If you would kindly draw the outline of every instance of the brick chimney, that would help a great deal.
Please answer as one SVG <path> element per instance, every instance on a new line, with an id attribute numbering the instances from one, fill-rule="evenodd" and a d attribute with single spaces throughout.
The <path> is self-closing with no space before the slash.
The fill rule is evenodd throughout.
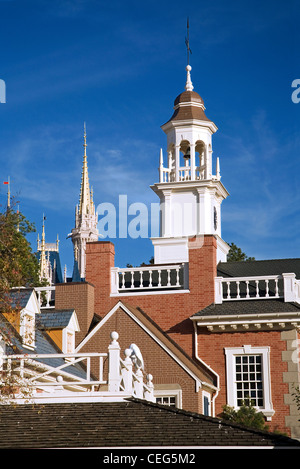
<path id="1" fill-rule="evenodd" d="M 115 251 L 114 244 L 108 241 L 90 242 L 86 244 L 86 281 L 94 285 L 95 285 L 95 312 L 101 315 L 107 312 L 110 307 L 111 307 L 112 303 L 110 296 L 111 290 L 111 267 L 114 267 L 114 263 Z"/>
<path id="2" fill-rule="evenodd" d="M 76 347 L 85 336 L 90 326 L 94 313 L 94 286 L 87 282 L 72 282 L 66 283 L 56 284 L 55 293 L 55 309 L 59 310 L 66 309 L 75 309 L 79 324 L 80 331 L 76 333 Z"/>

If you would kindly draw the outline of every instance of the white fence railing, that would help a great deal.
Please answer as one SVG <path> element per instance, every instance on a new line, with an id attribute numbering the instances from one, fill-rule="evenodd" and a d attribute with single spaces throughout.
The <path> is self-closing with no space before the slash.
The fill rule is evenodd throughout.
<path id="1" fill-rule="evenodd" d="M 55 300 L 55 286 L 53 285 L 51 286 L 39 287 L 35 287 L 35 290 L 39 304 L 40 308 L 54 308 Z"/>
<path id="2" fill-rule="evenodd" d="M 300 280 L 297 280 L 294 273 L 284 273 L 280 275 L 250 276 L 244 277 L 215 277 L 215 303 L 220 304 L 224 301 L 269 299 L 276 299 L 283 298 L 285 302 L 291 302 L 289 301 L 300 302 Z"/>
<path id="3" fill-rule="evenodd" d="M 41 354 L 8 355 L 0 354 L 0 402 L 8 388 L 8 383 L 12 384 L 11 378 L 14 374 L 18 379 L 14 387 L 17 388 L 17 398 L 22 400 L 22 396 L 18 390 L 27 386 L 26 399 L 30 393 L 31 400 L 45 398 L 71 396 L 75 393 L 85 393 L 86 397 L 91 396 L 91 392 L 86 394 L 86 391 L 92 391 L 93 397 L 107 397 L 111 399 L 115 396 L 122 397 L 132 396 L 154 402 L 154 387 L 152 381 L 153 377 L 149 373 L 146 377 L 147 381 L 144 383 L 143 370 L 138 367 L 133 371 L 134 364 L 131 358 L 132 349 L 125 349 L 125 360 L 121 360 L 117 332 L 111 332 L 111 342 L 108 348 L 108 353 Z"/>
<path id="4" fill-rule="evenodd" d="M 174 264 L 170 265 L 159 265 L 131 268 L 121 268 L 115 267 L 111 268 L 111 293 L 115 294 L 118 293 L 120 294 L 128 292 L 141 291 L 153 291 L 186 288 L 185 282 L 186 284 L 185 264 Z"/>

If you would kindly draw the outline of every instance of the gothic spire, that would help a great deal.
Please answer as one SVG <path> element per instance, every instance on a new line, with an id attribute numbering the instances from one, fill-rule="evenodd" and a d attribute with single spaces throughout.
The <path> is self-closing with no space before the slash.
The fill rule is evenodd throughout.
<path id="1" fill-rule="evenodd" d="M 84 122 L 84 142 L 83 146 L 84 148 L 83 163 L 82 172 L 81 185 L 79 203 L 79 215 L 85 215 L 91 213 L 93 205 L 92 195 L 90 190 L 89 181 L 88 171 L 87 158 L 86 149 L 87 145 L 86 140 L 86 126 Z"/>

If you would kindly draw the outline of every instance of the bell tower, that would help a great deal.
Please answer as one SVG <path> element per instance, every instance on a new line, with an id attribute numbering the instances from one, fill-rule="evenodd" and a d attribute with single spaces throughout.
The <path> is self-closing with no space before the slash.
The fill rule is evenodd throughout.
<path id="1" fill-rule="evenodd" d="M 216 125 L 206 116 L 204 103 L 199 94 L 195 92 L 191 79 L 191 66 L 187 64 L 186 71 L 187 75 L 185 89 L 174 101 L 174 111 L 172 117 L 161 127 L 167 137 L 167 154 L 164 158 L 162 149 L 160 153 L 159 170 L 159 182 L 150 187 L 160 198 L 160 237 L 151 239 L 154 246 L 154 260 L 156 264 L 176 262 L 188 262 L 188 238 L 193 236 L 212 235 L 217 239 L 217 262 L 226 260 L 229 247 L 221 238 L 221 203 L 229 194 L 221 182 L 219 157 L 213 166 L 212 136 L 217 130 Z"/>
<path id="2" fill-rule="evenodd" d="M 84 145 L 83 143 L 84 150 L 80 192 L 79 201 L 79 205 L 76 206 L 75 213 L 75 228 L 72 229 L 71 236 L 74 248 L 74 271 L 78 269 L 79 276 L 81 279 L 85 279 L 86 256 L 86 242 L 98 241 L 99 234 L 97 226 L 98 220 L 98 215 L 95 211 L 95 208 L 93 200 L 93 193 L 90 189 L 88 171 L 86 148 L 87 147 L 86 138 L 86 128 L 84 124 Z"/>

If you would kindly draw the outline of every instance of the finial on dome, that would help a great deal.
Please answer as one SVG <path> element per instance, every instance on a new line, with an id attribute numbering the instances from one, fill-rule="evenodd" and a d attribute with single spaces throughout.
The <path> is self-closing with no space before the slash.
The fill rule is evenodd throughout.
<path id="1" fill-rule="evenodd" d="M 187 77 L 185 89 L 187 90 L 185 91 L 193 91 L 194 88 L 192 83 L 191 78 L 190 72 L 192 68 L 190 65 L 187 65 L 186 69 L 187 73 Z"/>
<path id="2" fill-rule="evenodd" d="M 192 52 L 190 48 L 189 41 L 189 18 L 187 18 L 187 35 L 185 41 L 187 49 L 187 65 L 186 69 L 187 73 L 187 78 L 186 85 L 185 87 L 186 91 L 193 91 L 194 88 L 192 84 L 191 79 L 190 72 L 192 68 L 191 67 L 189 63 L 189 56 Z"/>

